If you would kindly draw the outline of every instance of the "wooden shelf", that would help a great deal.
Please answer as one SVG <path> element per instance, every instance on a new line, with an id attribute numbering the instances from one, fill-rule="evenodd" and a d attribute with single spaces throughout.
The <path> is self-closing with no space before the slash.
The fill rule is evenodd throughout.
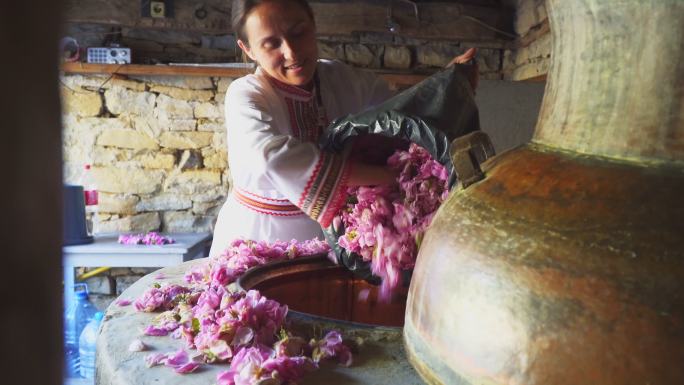
<path id="1" fill-rule="evenodd" d="M 253 72 L 252 68 L 234 68 L 215 66 L 193 66 L 171 65 L 152 65 L 130 64 L 102 64 L 71 62 L 71 63 L 62 63 L 61 70 L 67 73 L 94 74 L 146 75 L 161 75 L 184 76 L 200 76 L 223 77 L 240 77 Z"/>
<path id="2" fill-rule="evenodd" d="M 254 69 L 248 68 L 234 68 L 215 66 L 193 66 L 171 65 L 115 64 L 99 64 L 89 63 L 71 62 L 61 64 L 61 70 L 66 73 L 89 74 L 145 75 L 188 76 L 228 77 L 237 78 L 252 73 Z M 395 88 L 403 89 L 419 82 L 426 78 L 429 75 L 415 74 L 389 73 L 378 73 L 378 76 L 382 77 Z"/>

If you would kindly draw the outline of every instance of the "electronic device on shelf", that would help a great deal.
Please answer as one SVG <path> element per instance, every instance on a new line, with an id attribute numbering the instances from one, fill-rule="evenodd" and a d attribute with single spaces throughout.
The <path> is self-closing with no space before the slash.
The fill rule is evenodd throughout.
<path id="1" fill-rule="evenodd" d="M 131 52 L 130 48 L 116 47 L 89 47 L 87 50 L 87 63 L 112 64 L 131 64 Z"/>

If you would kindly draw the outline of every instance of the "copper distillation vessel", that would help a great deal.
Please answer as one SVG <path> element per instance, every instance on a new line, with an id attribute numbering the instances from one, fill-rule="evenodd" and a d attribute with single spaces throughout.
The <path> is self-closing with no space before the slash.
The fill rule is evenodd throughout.
<path id="1" fill-rule="evenodd" d="M 488 144 L 477 140 L 453 149 L 455 168 L 465 174 L 463 186 L 452 193 L 436 216 L 421 246 L 409 293 L 403 338 L 412 364 L 429 384 L 664 384 L 684 384 L 684 60 L 684 0 L 548 0 L 547 7 L 552 36 L 552 57 L 541 111 L 532 143 L 488 159 Z"/>

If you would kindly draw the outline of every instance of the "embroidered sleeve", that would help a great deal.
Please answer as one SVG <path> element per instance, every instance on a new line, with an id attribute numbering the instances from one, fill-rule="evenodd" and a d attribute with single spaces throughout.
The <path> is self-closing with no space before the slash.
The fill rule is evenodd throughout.
<path id="1" fill-rule="evenodd" d="M 324 227 L 328 227 L 332 221 L 334 217 L 342 207 L 346 200 L 347 181 L 351 170 L 351 164 L 346 156 L 321 152 L 314 168 L 301 195 L 297 205 L 312 218 L 320 223 Z"/>

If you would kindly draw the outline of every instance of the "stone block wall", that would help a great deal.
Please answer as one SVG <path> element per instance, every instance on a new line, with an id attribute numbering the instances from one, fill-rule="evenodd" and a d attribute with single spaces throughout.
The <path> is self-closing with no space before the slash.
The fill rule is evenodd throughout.
<path id="1" fill-rule="evenodd" d="M 66 34 L 77 39 L 82 47 L 101 46 L 112 43 L 117 43 L 132 50 L 132 56 L 135 63 L 149 64 L 174 62 L 179 63 L 213 63 L 243 61 L 242 55 L 233 35 L 210 35 L 199 32 L 141 29 L 107 26 L 95 24 L 68 24 Z M 319 54 L 322 59 L 337 59 L 355 66 L 377 70 L 413 73 L 431 73 L 447 64 L 453 57 L 476 45 L 469 43 L 415 39 L 387 33 L 356 33 L 352 35 L 319 36 Z M 477 59 L 482 79 L 502 79 L 503 50 L 497 47 L 480 46 Z"/>
<path id="2" fill-rule="evenodd" d="M 451 59 L 476 45 L 464 43 L 410 39 L 390 34 L 370 33 L 361 33 L 342 39 L 338 36 L 319 36 L 319 57 L 327 59 L 336 59 L 357 67 L 396 72 L 417 73 L 432 73 L 448 64 Z M 496 48 L 478 47 L 478 53 L 477 60 L 481 78 L 486 79 L 502 79 L 502 68 L 503 50 Z"/>
<path id="3" fill-rule="evenodd" d="M 107 308 L 111 303 L 117 297 L 132 284 L 144 276 L 157 270 L 159 268 L 126 268 L 119 267 L 112 268 L 98 275 L 86 279 L 82 281 L 88 285 L 88 289 L 90 294 L 89 299 L 98 309 L 103 310 Z M 81 274 L 94 270 L 93 268 L 79 268 L 76 273 Z"/>
<path id="4" fill-rule="evenodd" d="M 516 0 L 516 14 L 514 26 L 515 32 L 519 36 L 516 49 L 504 51 L 503 70 L 504 80 L 523 80 L 540 77 L 548 72 L 551 54 L 551 38 L 544 0 Z"/>
<path id="5" fill-rule="evenodd" d="M 232 79 L 224 78 L 148 76 L 123 79 L 106 76 L 63 75 L 61 79 L 63 114 L 63 138 L 64 178 L 66 183 L 78 184 L 85 164 L 92 164 L 91 173 L 100 192 L 97 212 L 91 214 L 94 233 L 160 231 L 177 232 L 192 232 L 211 231 L 216 215 L 228 192 L 230 181 L 228 170 L 222 106 L 225 92 Z"/>

